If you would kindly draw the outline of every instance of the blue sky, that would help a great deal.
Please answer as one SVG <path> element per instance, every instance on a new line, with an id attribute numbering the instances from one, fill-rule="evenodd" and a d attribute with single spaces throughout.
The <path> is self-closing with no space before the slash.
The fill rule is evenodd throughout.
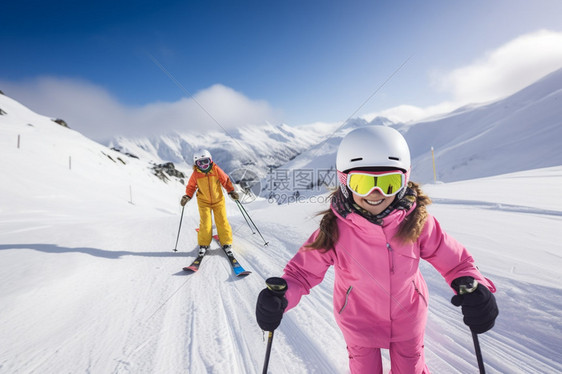
<path id="1" fill-rule="evenodd" d="M 298 125 L 316 122 L 343 122 L 352 114 L 369 118 L 381 113 L 402 120 L 417 118 L 471 102 L 486 101 L 512 93 L 562 65 L 562 2 L 558 0 L 392 1 L 320 1 L 316 0 L 241 1 L 37 1 L 13 0 L 2 5 L 0 16 L 0 90 L 42 114 L 65 119 L 74 128 L 98 140 L 117 134 L 133 135 L 152 134 L 164 131 L 203 131 L 219 122 L 226 127 L 264 123 Z M 212 122 L 201 106 L 215 118 Z"/>

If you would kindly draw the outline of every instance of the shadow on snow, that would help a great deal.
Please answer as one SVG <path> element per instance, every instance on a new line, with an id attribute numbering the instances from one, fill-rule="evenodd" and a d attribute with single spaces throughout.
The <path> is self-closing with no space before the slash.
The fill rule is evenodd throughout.
<path id="1" fill-rule="evenodd" d="M 29 249 L 47 253 L 73 253 L 71 252 L 87 254 L 92 256 L 110 259 L 118 259 L 124 256 L 156 257 L 190 257 L 197 253 L 197 249 L 189 252 L 173 252 L 171 248 L 169 252 L 142 252 L 120 251 L 105 250 L 103 249 L 87 247 L 62 247 L 55 244 L 44 244 L 36 243 L 34 244 L 8 244 L 0 245 L 0 250 L 23 249 Z"/>

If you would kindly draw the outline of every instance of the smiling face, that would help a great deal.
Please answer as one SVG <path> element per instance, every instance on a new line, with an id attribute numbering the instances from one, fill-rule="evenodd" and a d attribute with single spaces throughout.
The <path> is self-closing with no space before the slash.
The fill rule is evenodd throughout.
<path id="1" fill-rule="evenodd" d="M 363 197 L 353 193 L 353 199 L 355 203 L 373 215 L 377 215 L 383 212 L 394 200 L 396 196 L 387 197 L 375 189 L 367 196 Z"/>

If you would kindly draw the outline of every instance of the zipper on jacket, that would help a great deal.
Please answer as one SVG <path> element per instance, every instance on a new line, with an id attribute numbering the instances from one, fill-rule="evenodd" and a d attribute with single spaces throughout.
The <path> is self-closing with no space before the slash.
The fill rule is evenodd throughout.
<path id="1" fill-rule="evenodd" d="M 350 286 L 346 292 L 344 303 L 342 307 L 339 311 L 339 314 L 341 314 L 344 310 L 346 307 L 348 303 L 348 299 L 349 295 L 353 288 L 353 286 Z"/>
<path id="2" fill-rule="evenodd" d="M 422 299 L 426 305 L 427 307 L 428 305 L 427 301 L 425 297 L 417 287 L 414 280 L 412 280 L 412 284 L 413 284 L 415 290 Z"/>
<path id="3" fill-rule="evenodd" d="M 389 252 L 390 269 L 392 274 L 394 274 L 394 256 L 392 246 L 391 248 L 390 243 L 387 243 L 386 245 Z"/>
<path id="4" fill-rule="evenodd" d="M 206 175 L 207 179 L 207 182 L 209 190 L 209 192 L 210 204 L 213 205 L 214 201 L 213 203 L 212 189 L 210 177 L 210 172 Z"/>

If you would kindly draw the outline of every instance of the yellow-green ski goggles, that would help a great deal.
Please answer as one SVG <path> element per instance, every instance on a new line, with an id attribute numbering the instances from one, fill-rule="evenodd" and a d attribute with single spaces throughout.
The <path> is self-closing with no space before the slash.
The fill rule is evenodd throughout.
<path id="1" fill-rule="evenodd" d="M 393 196 L 400 192 L 405 185 L 405 174 L 399 171 L 382 172 L 351 171 L 347 176 L 346 185 L 356 194 L 363 197 L 367 196 L 376 189 L 380 191 L 384 196 L 388 197 Z"/>

